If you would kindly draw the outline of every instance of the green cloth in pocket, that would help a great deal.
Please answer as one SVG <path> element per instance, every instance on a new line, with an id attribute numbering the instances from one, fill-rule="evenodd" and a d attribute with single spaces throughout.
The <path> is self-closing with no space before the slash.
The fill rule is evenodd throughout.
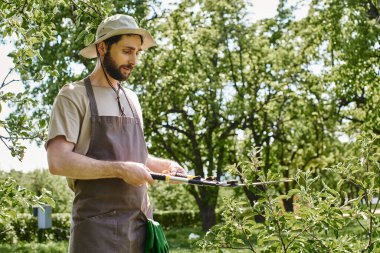
<path id="1" fill-rule="evenodd" d="M 160 224 L 154 220 L 148 219 L 147 225 L 146 238 L 145 249 L 144 253 L 168 253 L 169 251 L 169 246 Z"/>

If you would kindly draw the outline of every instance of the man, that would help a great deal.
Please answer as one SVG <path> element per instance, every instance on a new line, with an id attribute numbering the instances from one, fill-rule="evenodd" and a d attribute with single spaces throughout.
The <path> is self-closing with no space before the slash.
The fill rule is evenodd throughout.
<path id="1" fill-rule="evenodd" d="M 153 38 L 146 30 L 139 28 L 132 17 L 118 14 L 105 19 L 98 27 L 95 42 L 79 52 L 86 58 L 97 58 L 97 63 L 93 72 L 83 80 L 64 86 L 56 97 L 52 110 L 47 147 L 49 169 L 52 174 L 68 177 L 69 184 L 75 193 L 72 212 L 72 222 L 69 252 L 81 253 L 128 252 L 142 252 L 144 248 L 147 218 L 152 218 L 152 212 L 147 193 L 147 183 L 154 184 L 149 171 L 172 174 L 185 172 L 183 168 L 173 161 L 157 158 L 148 154 L 143 134 L 142 115 L 137 97 L 133 92 L 122 87 L 119 82 L 127 80 L 137 63 L 139 52 L 155 45 Z"/>

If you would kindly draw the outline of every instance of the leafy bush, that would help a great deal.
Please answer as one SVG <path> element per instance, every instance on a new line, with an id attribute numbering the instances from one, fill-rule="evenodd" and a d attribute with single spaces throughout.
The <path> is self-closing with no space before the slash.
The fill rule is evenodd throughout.
<path id="1" fill-rule="evenodd" d="M 54 201 L 50 197 L 50 192 L 43 188 L 42 187 L 40 196 L 37 196 L 32 192 L 21 186 L 12 178 L 7 177 L 5 178 L 0 178 L 0 240 L 10 241 L 15 242 L 17 239 L 16 234 L 18 230 L 14 228 L 17 224 L 23 222 L 17 219 L 17 210 L 23 208 L 25 209 L 30 208 L 33 206 L 41 206 L 45 204 L 49 204 L 54 207 Z M 21 238 L 29 237 L 23 233 L 27 233 L 22 229 L 18 231 Z M 18 227 L 28 227 L 24 224 Z"/>
<path id="2" fill-rule="evenodd" d="M 198 210 L 197 205 L 193 197 L 189 193 L 186 189 L 186 185 L 177 185 L 169 184 L 165 182 L 158 182 L 154 185 L 149 187 L 149 195 L 151 199 L 152 204 L 155 210 L 160 211 L 183 210 Z"/>
<path id="3" fill-rule="evenodd" d="M 53 240 L 58 241 L 68 240 L 70 235 L 71 218 L 71 214 L 69 213 L 58 213 L 56 214 L 52 214 L 52 226 L 50 234 L 51 232 L 53 239 Z"/>
<path id="4" fill-rule="evenodd" d="M 158 221 L 162 227 L 167 228 L 180 227 L 199 226 L 200 224 L 200 216 L 199 211 L 195 211 L 191 210 L 187 211 L 181 210 L 176 210 L 172 211 L 159 211 L 154 213 L 154 220 Z"/>
<path id="5" fill-rule="evenodd" d="M 29 214 L 18 214 L 17 217 L 12 223 L 13 230 L 15 231 L 15 234 L 18 241 L 35 241 L 37 237 L 37 218 Z"/>
<path id="6" fill-rule="evenodd" d="M 37 241 L 38 226 L 37 225 L 37 218 L 32 216 L 31 214 L 18 214 L 16 219 L 7 225 L 7 230 L 3 233 L 1 233 L 0 242 L 14 244 L 20 241 L 29 242 Z M 42 241 L 56 241 L 69 240 L 70 230 L 71 215 L 68 213 L 58 213 L 56 214 L 52 214 L 52 228 L 42 230 Z"/>
<path id="7" fill-rule="evenodd" d="M 31 214 L 18 214 L 16 219 L 6 225 L 7 230 L 4 229 L 5 225 L 0 223 L 0 229 L 5 232 L 0 234 L 0 242 L 14 244 L 21 241 L 28 242 L 37 241 L 37 234 L 38 230 L 37 223 L 37 218 L 32 216 Z M 159 211 L 154 213 L 154 219 L 160 223 L 163 228 L 167 229 L 171 228 L 192 227 L 199 226 L 200 224 L 199 212 L 188 210 L 190 211 L 180 210 L 175 210 L 173 211 Z M 71 215 L 70 213 L 56 213 L 52 215 L 52 228 L 42 230 L 42 241 L 59 241 L 68 240 L 70 235 Z"/>
<path id="8" fill-rule="evenodd" d="M 362 138 L 360 146 L 353 149 L 347 162 L 333 167 L 324 169 L 328 174 L 330 178 L 322 178 L 311 171 L 298 171 L 294 178 L 297 187 L 291 190 L 285 195 L 280 195 L 275 185 L 269 185 L 258 188 L 251 185 L 247 188 L 258 195 L 259 199 L 250 205 L 248 201 L 237 202 L 232 199 L 227 200 L 222 216 L 223 223 L 212 228 L 206 235 L 199 245 L 205 249 L 215 249 L 226 248 L 247 249 L 253 252 L 370 252 L 379 247 L 380 223 L 380 217 L 374 214 L 380 200 L 371 205 L 379 194 L 379 180 L 378 176 L 380 172 L 378 145 L 375 144 L 377 139 Z M 276 179 L 276 173 L 269 171 L 266 175 L 262 170 L 258 170 L 261 164 L 257 149 L 253 149 L 251 160 L 230 168 L 230 174 L 239 175 L 245 182 L 254 182 L 257 178 L 261 181 Z M 295 212 L 285 212 L 281 200 L 295 198 Z M 355 198 L 350 199 L 346 191 L 341 189 L 350 189 L 350 185 L 357 190 L 358 194 Z M 259 215 L 265 218 L 264 222 L 256 222 L 254 217 Z M 353 224 L 357 224 L 360 230 L 349 231 Z M 335 177 L 335 183 L 325 183 Z"/>

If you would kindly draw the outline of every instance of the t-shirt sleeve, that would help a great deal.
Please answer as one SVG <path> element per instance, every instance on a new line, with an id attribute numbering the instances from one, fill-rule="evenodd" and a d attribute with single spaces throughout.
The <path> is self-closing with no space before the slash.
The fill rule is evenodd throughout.
<path id="1" fill-rule="evenodd" d="M 49 126 L 48 137 L 45 147 L 47 147 L 50 140 L 51 140 L 58 136 L 64 136 L 68 142 L 76 144 L 79 136 L 82 119 L 79 108 L 73 101 L 66 97 L 61 95 L 58 95 L 53 105 Z"/>

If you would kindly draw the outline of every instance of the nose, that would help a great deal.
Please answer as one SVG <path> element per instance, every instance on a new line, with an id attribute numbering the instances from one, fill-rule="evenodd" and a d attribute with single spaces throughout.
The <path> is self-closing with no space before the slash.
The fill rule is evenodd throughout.
<path id="1" fill-rule="evenodd" d="M 133 53 L 132 55 L 131 53 L 128 63 L 134 67 L 137 63 L 137 54 Z"/>

